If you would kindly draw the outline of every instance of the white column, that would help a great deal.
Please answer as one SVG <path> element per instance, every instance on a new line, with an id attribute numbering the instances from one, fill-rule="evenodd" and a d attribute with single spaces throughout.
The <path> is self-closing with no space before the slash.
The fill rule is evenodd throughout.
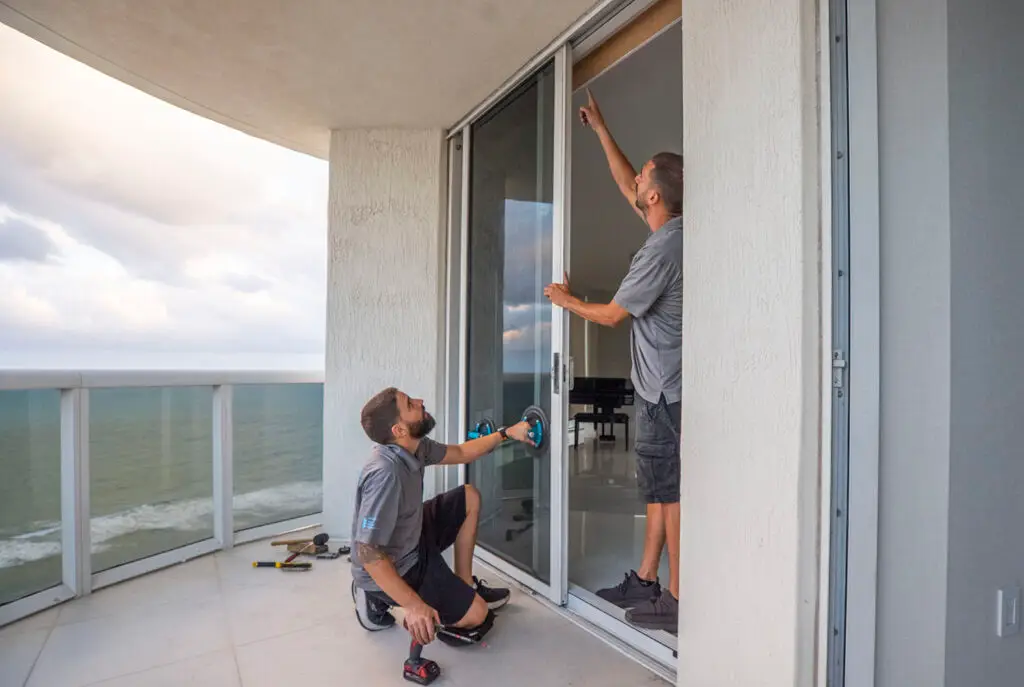
<path id="1" fill-rule="evenodd" d="M 349 538 L 356 482 L 372 446 L 360 427 L 359 412 L 369 396 L 392 385 L 424 399 L 429 410 L 441 420 L 442 359 L 438 340 L 444 323 L 443 288 L 445 157 L 444 139 L 441 130 L 401 130 L 359 129 L 332 132 L 330 166 L 326 372 L 324 407 L 324 457 L 323 480 L 324 528 L 334 537 Z"/>
<path id="2" fill-rule="evenodd" d="M 725 3 L 714 0 L 683 1 L 683 149 L 686 167 L 684 226 L 684 296 L 681 592 L 678 685 L 789 687 L 812 684 L 815 659 L 818 561 L 821 402 L 820 241 L 816 3 L 811 0 L 749 0 Z"/>

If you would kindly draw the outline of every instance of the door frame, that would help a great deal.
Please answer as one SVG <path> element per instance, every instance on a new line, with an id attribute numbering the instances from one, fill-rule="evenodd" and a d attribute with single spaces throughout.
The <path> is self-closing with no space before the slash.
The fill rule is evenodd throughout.
<path id="1" fill-rule="evenodd" d="M 469 200 L 471 179 L 472 125 L 512 90 L 554 59 L 555 87 L 551 282 L 558 282 L 570 268 L 571 242 L 571 153 L 573 67 L 602 42 L 619 31 L 656 4 L 658 0 L 605 0 L 519 71 L 448 132 L 450 177 L 447 232 L 448 252 L 448 282 L 447 314 L 445 407 L 451 417 L 445 422 L 448 443 L 462 443 L 467 435 L 467 376 L 468 252 Z M 475 557 L 527 589 L 566 609 L 606 636 L 624 644 L 662 666 L 674 671 L 677 651 L 642 631 L 635 628 L 593 604 L 585 590 L 575 590 L 568 582 L 569 464 L 568 394 L 573 376 L 569 342 L 570 312 L 556 307 L 552 314 L 552 356 L 559 354 L 557 369 L 552 359 L 552 375 L 558 377 L 558 393 L 552 378 L 550 447 L 551 488 L 550 583 L 545 583 L 501 557 L 477 546 Z M 601 72 L 603 73 L 668 30 L 681 30 L 681 21 L 674 18 Z M 445 489 L 467 483 L 468 466 L 447 467 L 443 479 Z"/>
<path id="2" fill-rule="evenodd" d="M 446 423 L 448 443 L 462 443 L 467 435 L 468 317 L 469 226 L 471 205 L 470 188 L 472 180 L 472 126 L 476 119 L 490 111 L 486 108 L 449 135 L 450 167 L 453 171 L 448 204 L 448 312 L 446 316 L 446 388 L 448 396 L 443 403 L 450 416 Z M 552 378 L 549 421 L 548 454 L 550 486 L 549 579 L 546 583 L 501 557 L 478 545 L 474 556 L 534 592 L 563 607 L 567 601 L 568 523 L 567 450 L 568 433 L 567 424 L 569 368 L 568 358 L 568 312 L 554 307 L 551 322 L 552 359 L 547 363 Z M 564 44 L 552 56 L 518 79 L 520 83 L 554 62 L 554 81 L 552 205 L 552 259 L 550 267 L 550 282 L 559 282 L 567 266 L 569 166 L 567 161 L 571 98 L 571 46 Z M 444 477 L 445 488 L 468 483 L 468 465 L 450 467 Z"/>

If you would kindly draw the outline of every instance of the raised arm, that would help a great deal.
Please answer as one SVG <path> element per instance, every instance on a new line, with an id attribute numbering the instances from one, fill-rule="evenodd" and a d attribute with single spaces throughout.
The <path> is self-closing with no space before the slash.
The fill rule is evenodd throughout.
<path id="1" fill-rule="evenodd" d="M 506 440 L 498 431 L 494 433 L 456 445 L 447 446 L 445 455 L 440 465 L 454 465 L 471 463 L 490 453 Z M 529 425 L 525 422 L 521 422 L 508 428 L 507 433 L 509 438 L 525 443 L 532 443 L 528 437 Z"/>
<path id="2" fill-rule="evenodd" d="M 635 206 L 636 196 L 636 171 L 617 144 L 606 125 L 597 102 L 588 88 L 588 104 L 580 108 L 580 118 L 583 124 L 590 127 L 597 135 L 604 151 L 613 179 L 632 209 L 643 219 L 643 213 Z"/>

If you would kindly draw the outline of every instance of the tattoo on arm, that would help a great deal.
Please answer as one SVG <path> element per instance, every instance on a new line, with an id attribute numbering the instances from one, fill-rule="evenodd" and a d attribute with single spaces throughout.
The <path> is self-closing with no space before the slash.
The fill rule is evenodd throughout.
<path id="1" fill-rule="evenodd" d="M 357 548 L 359 559 L 364 566 L 375 563 L 382 560 L 388 559 L 387 554 L 383 551 L 381 547 L 375 545 L 359 542 Z"/>

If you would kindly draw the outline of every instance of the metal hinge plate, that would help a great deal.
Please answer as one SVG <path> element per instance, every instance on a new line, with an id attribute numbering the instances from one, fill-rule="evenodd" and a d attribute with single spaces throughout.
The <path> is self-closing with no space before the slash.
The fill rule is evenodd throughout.
<path id="1" fill-rule="evenodd" d="M 844 372 L 846 368 L 847 364 L 844 351 L 838 350 L 834 350 L 832 356 L 832 384 L 833 388 L 843 388 L 845 381 L 845 377 Z"/>

